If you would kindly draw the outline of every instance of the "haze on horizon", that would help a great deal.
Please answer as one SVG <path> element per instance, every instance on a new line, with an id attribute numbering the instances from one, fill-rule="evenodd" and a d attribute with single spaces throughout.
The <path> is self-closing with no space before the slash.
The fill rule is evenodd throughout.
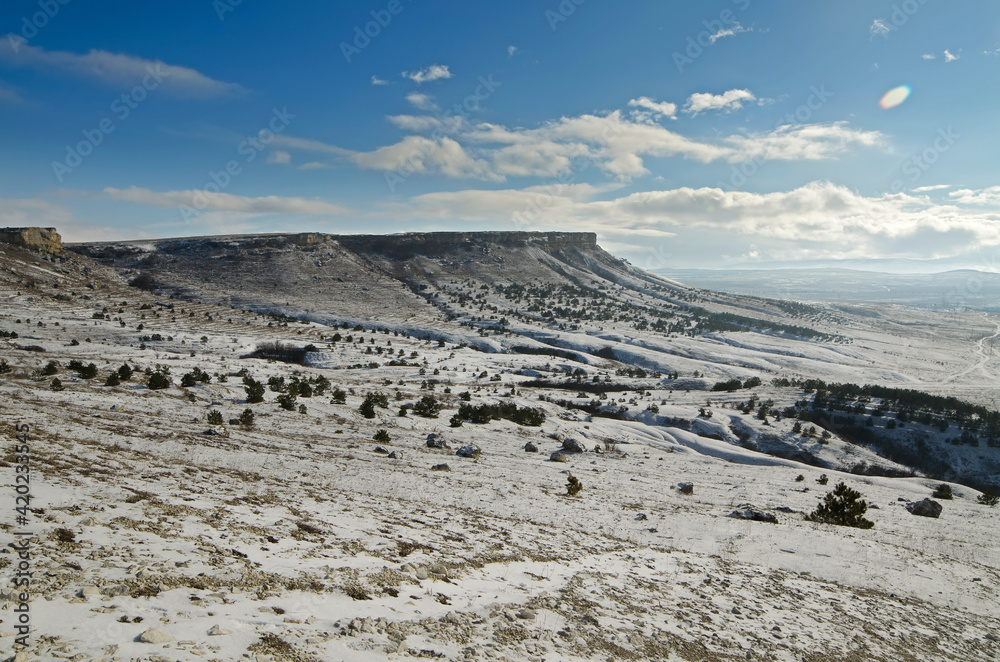
<path id="1" fill-rule="evenodd" d="M 68 242 L 280 231 L 381 232 L 456 230 L 597 231 L 602 247 L 646 269 L 909 264 L 916 272 L 973 267 L 995 271 L 1000 261 L 1000 185 L 995 156 L 1000 150 L 996 121 L 1000 56 L 1000 5 L 980 0 L 953 5 L 922 0 L 818 2 L 719 0 L 681 6 L 644 0 L 628 6 L 571 0 L 538 3 L 416 2 L 298 3 L 189 0 L 149 5 L 113 0 L 94 6 L 68 0 L 15 0 L 0 7 L 0 115 L 4 128 L 0 184 L 0 226 L 55 225 Z"/>

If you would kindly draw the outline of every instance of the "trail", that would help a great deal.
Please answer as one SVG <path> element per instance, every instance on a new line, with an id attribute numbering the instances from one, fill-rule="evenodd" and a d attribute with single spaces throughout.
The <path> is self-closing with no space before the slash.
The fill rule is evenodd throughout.
<path id="1" fill-rule="evenodd" d="M 995 331 L 992 335 L 986 336 L 978 340 L 976 344 L 977 350 L 982 357 L 981 360 L 962 371 L 946 378 L 942 383 L 952 383 L 961 378 L 977 370 L 981 371 L 984 376 L 988 378 L 995 378 L 995 376 L 985 370 L 985 366 L 993 357 L 993 352 L 992 343 L 988 342 L 993 340 L 1000 336 L 1000 323 L 994 323 L 996 327 Z M 983 313 L 986 318 L 988 314 Z"/>

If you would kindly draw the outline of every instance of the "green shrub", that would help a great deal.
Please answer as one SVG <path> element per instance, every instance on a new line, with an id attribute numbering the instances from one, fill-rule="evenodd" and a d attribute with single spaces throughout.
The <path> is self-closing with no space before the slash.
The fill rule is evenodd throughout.
<path id="1" fill-rule="evenodd" d="M 246 408 L 240 415 L 238 418 L 240 424 L 244 427 L 248 428 L 254 426 L 255 417 L 254 413 L 250 408 Z"/>
<path id="2" fill-rule="evenodd" d="M 826 474 L 822 474 L 817 480 L 817 483 L 821 485 L 827 485 L 829 480 L 828 476 Z"/>
<path id="3" fill-rule="evenodd" d="M 1000 494 L 988 489 L 977 497 L 977 502 L 980 504 L 995 507 L 1000 503 Z"/>
<path id="4" fill-rule="evenodd" d="M 582 489 L 582 484 L 579 479 L 575 477 L 571 474 L 568 474 L 568 479 L 566 496 L 573 497 L 577 496 Z"/>
<path id="5" fill-rule="evenodd" d="M 425 395 L 422 399 L 413 405 L 413 413 L 419 416 L 429 418 L 437 418 L 440 412 L 441 406 L 433 396 L 429 395 Z"/>
<path id="6" fill-rule="evenodd" d="M 57 374 L 59 367 L 58 362 L 54 360 L 50 360 L 42 370 L 41 374 L 45 376 L 51 376 Z"/>
<path id="7" fill-rule="evenodd" d="M 127 363 L 123 363 L 123 365 L 117 369 L 118 374 L 119 378 L 123 381 L 128 381 L 131 377 L 134 371 Z"/>
<path id="8" fill-rule="evenodd" d="M 296 397 L 294 394 L 285 393 L 278 396 L 277 402 L 281 408 L 291 411 L 295 409 Z"/>
<path id="9" fill-rule="evenodd" d="M 860 493 L 848 487 L 843 483 L 838 483 L 833 491 L 827 493 L 823 501 L 814 512 L 806 516 L 806 520 L 816 522 L 866 529 L 873 528 L 874 522 L 863 518 L 869 505 L 861 498 Z"/>
<path id="10" fill-rule="evenodd" d="M 263 384 L 249 376 L 244 376 L 243 381 L 248 403 L 259 403 L 264 401 L 264 397 L 265 389 Z"/>
<path id="11" fill-rule="evenodd" d="M 116 386 L 120 385 L 121 381 L 119 375 L 116 371 L 112 371 L 107 378 L 105 382 L 105 386 Z"/>
<path id="12" fill-rule="evenodd" d="M 333 390 L 331 396 L 332 394 L 331 404 L 345 404 L 346 400 L 346 393 L 338 387 Z"/>
<path id="13" fill-rule="evenodd" d="M 11 372 L 12 369 L 6 360 L 7 359 L 0 359 L 0 374 L 5 374 Z"/>
<path id="14" fill-rule="evenodd" d="M 931 495 L 935 498 L 946 500 L 953 500 L 953 494 L 950 485 L 942 483 L 937 486 Z"/>
<path id="15" fill-rule="evenodd" d="M 209 424 L 214 425 L 223 425 L 223 417 L 220 411 L 216 410 L 211 410 L 208 414 L 207 419 Z"/>
<path id="16" fill-rule="evenodd" d="M 159 390 L 168 388 L 171 384 L 169 377 L 161 372 L 153 372 L 149 377 L 146 385 L 149 390 Z"/>
<path id="17" fill-rule="evenodd" d="M 378 429 L 373 438 L 375 442 L 380 443 L 388 443 L 391 441 L 391 437 L 387 431 L 383 429 Z"/>
<path id="18" fill-rule="evenodd" d="M 53 391 L 60 391 L 65 390 L 61 382 L 58 378 L 53 378 L 50 384 L 50 389 Z"/>

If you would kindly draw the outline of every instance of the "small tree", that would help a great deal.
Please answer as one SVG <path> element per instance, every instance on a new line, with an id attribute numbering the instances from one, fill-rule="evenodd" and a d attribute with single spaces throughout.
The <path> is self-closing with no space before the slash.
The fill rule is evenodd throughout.
<path id="1" fill-rule="evenodd" d="M 51 376 L 57 374 L 59 367 L 58 362 L 54 360 L 50 360 L 42 370 L 41 374 L 45 376 Z"/>
<path id="2" fill-rule="evenodd" d="M 977 497 L 977 500 L 979 504 L 995 507 L 1000 503 L 1000 496 L 995 491 L 988 489 Z"/>
<path id="3" fill-rule="evenodd" d="M 117 372 L 119 377 L 122 381 L 128 381 L 133 374 L 133 370 L 127 363 L 123 363 L 123 365 L 119 367 Z"/>
<path id="4" fill-rule="evenodd" d="M 338 387 L 333 390 L 332 395 L 331 404 L 345 404 L 346 400 L 346 393 Z"/>
<path id="5" fill-rule="evenodd" d="M 265 390 L 264 385 L 260 382 L 246 375 L 243 379 L 248 403 L 256 403 L 263 402 Z"/>
<path id="6" fill-rule="evenodd" d="M 240 425 L 246 428 L 250 428 L 254 425 L 255 417 L 254 412 L 250 408 L 246 408 L 240 415 L 238 418 Z"/>
<path id="7" fill-rule="evenodd" d="M 375 433 L 373 438 L 375 442 L 380 443 L 389 443 L 391 439 L 390 435 L 385 429 L 380 429 Z"/>
<path id="8" fill-rule="evenodd" d="M 828 476 L 826 474 L 822 474 L 817 480 L 817 483 L 821 485 L 827 485 L 829 480 Z"/>
<path id="9" fill-rule="evenodd" d="M 838 483 L 833 491 L 826 494 L 823 501 L 814 512 L 806 516 L 806 520 L 816 522 L 867 529 L 872 528 L 874 523 L 863 518 L 869 505 L 861 497 L 860 493 L 848 487 L 843 483 Z"/>
<path id="10" fill-rule="evenodd" d="M 220 411 L 216 410 L 211 410 L 208 414 L 207 419 L 209 424 L 214 425 L 223 425 L 223 417 Z"/>
<path id="11" fill-rule="evenodd" d="M 116 386 L 120 385 L 121 381 L 118 372 L 112 371 L 107 378 L 105 382 L 105 386 Z"/>
<path id="12" fill-rule="evenodd" d="M 568 479 L 566 496 L 573 497 L 577 496 L 582 489 L 582 484 L 579 479 L 575 477 L 571 474 L 568 474 Z"/>
<path id="13" fill-rule="evenodd" d="M 375 410 L 373 400 L 366 398 L 360 406 L 359 411 L 364 417 L 370 419 L 375 417 Z"/>
<path id="14" fill-rule="evenodd" d="M 413 413 L 419 416 L 430 418 L 437 418 L 439 414 L 441 407 L 440 405 L 434 397 L 430 395 L 426 395 L 422 399 L 413 405 Z"/>
<path id="15" fill-rule="evenodd" d="M 171 384 L 170 378 L 161 372 L 153 372 L 149 377 L 147 381 L 147 388 L 151 390 L 159 390 L 168 388 Z"/>
<path id="16" fill-rule="evenodd" d="M 53 391 L 62 391 L 64 388 L 61 382 L 58 378 L 53 378 L 50 384 L 50 389 Z"/>
<path id="17" fill-rule="evenodd" d="M 80 367 L 79 372 L 80 377 L 87 380 L 92 379 L 96 376 L 98 371 L 97 367 L 93 362 L 88 364 Z"/>
<path id="18" fill-rule="evenodd" d="M 932 494 L 932 497 L 945 500 L 953 500 L 953 493 L 951 488 L 949 484 L 942 483 L 937 486 Z"/>
<path id="19" fill-rule="evenodd" d="M 278 396 L 277 402 L 281 408 L 291 411 L 295 409 L 296 397 L 294 394 L 285 393 Z"/>
<path id="20" fill-rule="evenodd" d="M 7 359 L 0 359 L 0 374 L 5 374 L 11 372 L 12 369 L 6 360 Z"/>

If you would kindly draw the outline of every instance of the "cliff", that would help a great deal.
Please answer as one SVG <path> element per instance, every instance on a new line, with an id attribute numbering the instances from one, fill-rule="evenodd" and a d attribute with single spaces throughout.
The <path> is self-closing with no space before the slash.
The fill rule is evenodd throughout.
<path id="1" fill-rule="evenodd" d="M 25 227 L 21 228 L 0 228 L 0 242 L 29 249 L 58 254 L 63 252 L 62 240 L 55 228 Z"/>

